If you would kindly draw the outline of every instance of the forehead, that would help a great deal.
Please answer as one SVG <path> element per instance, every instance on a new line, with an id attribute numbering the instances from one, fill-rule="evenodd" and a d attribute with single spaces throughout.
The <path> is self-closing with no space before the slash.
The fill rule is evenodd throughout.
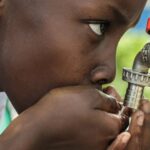
<path id="1" fill-rule="evenodd" d="M 21 8 L 22 12 L 25 9 L 29 11 L 29 8 L 35 15 L 37 11 L 37 13 L 40 17 L 40 12 L 43 12 L 50 13 L 47 11 L 52 11 L 55 13 L 60 13 L 60 11 L 62 15 L 66 13 L 69 15 L 69 13 L 71 14 L 75 14 L 79 13 L 80 16 L 89 14 L 89 16 L 95 16 L 95 19 L 100 16 L 101 18 L 99 19 L 103 19 L 102 17 L 104 16 L 104 20 L 106 16 L 108 19 L 112 17 L 109 17 L 115 14 L 118 18 L 123 19 L 129 22 L 138 18 L 147 0 L 124 0 L 126 1 L 120 0 L 105 0 L 107 1 L 101 0 L 61 0 L 63 1 L 57 0 L 43 0 L 45 1 L 39 0 L 9 0 L 13 5 L 13 2 L 16 10 L 16 7 Z"/>
<path id="2" fill-rule="evenodd" d="M 80 10 L 82 14 L 90 12 L 92 14 L 96 16 L 100 15 L 100 17 L 103 17 L 104 14 L 104 19 L 108 18 L 108 19 L 113 17 L 114 15 L 120 19 L 124 20 L 128 22 L 132 22 L 132 21 L 137 19 L 141 13 L 144 7 L 147 0 L 124 0 L 126 1 L 120 0 L 105 0 L 107 1 L 101 0 L 77 0 L 72 3 L 70 2 L 72 1 L 68 0 L 71 6 L 75 8 L 71 10 Z"/>
<path id="3" fill-rule="evenodd" d="M 126 1 L 120 0 L 105 0 L 107 1 L 101 0 L 62 0 L 64 1 L 56 0 L 43 0 L 45 1 L 39 0 L 7 0 L 13 3 L 19 4 L 21 7 L 21 5 L 28 6 L 29 8 L 33 6 L 35 7 L 38 6 L 40 8 L 39 6 L 55 6 L 56 9 L 58 7 L 60 9 L 65 8 L 66 10 L 72 8 L 80 8 L 85 9 L 86 7 L 89 8 L 100 9 L 106 7 L 114 7 L 121 10 L 126 12 L 132 10 L 136 11 L 140 9 L 144 6 L 147 0 L 124 0 Z"/>

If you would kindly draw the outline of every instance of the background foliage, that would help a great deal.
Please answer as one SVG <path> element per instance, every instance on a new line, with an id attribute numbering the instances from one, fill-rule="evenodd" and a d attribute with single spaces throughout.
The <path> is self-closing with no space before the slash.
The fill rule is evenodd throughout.
<path id="1" fill-rule="evenodd" d="M 150 35 L 146 34 L 145 29 L 147 21 L 147 20 L 150 16 L 150 0 L 148 0 L 145 8 L 136 27 L 128 31 L 122 38 L 119 43 L 117 50 L 117 66 L 116 78 L 113 84 L 119 92 L 122 97 L 124 97 L 127 86 L 127 83 L 123 81 L 122 80 L 122 69 L 123 67 L 132 68 L 132 65 L 135 57 L 138 52 L 139 51 L 140 51 L 147 42 L 150 42 Z M 145 88 L 144 95 L 146 97 L 150 99 L 150 88 Z"/>
<path id="2" fill-rule="evenodd" d="M 128 31 L 122 38 L 119 43 L 117 50 L 117 67 L 116 78 L 113 84 L 117 90 L 118 90 L 122 97 L 124 97 L 127 85 L 127 83 L 122 80 L 122 69 L 123 67 L 132 68 L 133 61 L 136 55 L 143 47 L 149 40 L 150 43 L 150 34 L 149 36 L 144 32 L 143 31 L 139 32 L 134 32 Z M 144 93 L 145 97 L 150 98 L 150 88 L 146 88 Z"/>

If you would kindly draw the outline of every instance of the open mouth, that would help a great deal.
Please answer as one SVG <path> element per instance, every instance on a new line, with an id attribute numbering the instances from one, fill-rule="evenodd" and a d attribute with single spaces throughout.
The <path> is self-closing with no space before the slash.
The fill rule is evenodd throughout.
<path id="1" fill-rule="evenodd" d="M 113 86 L 102 87 L 104 86 L 99 84 L 98 84 L 94 86 L 96 87 L 95 88 L 109 96 L 110 96 L 114 97 L 117 101 L 121 102 L 122 100 L 121 96 L 119 94 Z"/>

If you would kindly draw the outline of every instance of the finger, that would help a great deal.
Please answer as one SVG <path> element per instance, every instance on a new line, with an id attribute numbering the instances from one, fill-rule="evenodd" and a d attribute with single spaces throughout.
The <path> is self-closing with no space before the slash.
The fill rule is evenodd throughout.
<path id="1" fill-rule="evenodd" d="M 144 118 L 145 116 L 143 112 L 139 110 L 133 114 L 132 117 L 131 123 L 129 127 L 129 133 L 130 131 L 131 135 L 136 136 L 140 134 L 141 134 L 142 130 L 141 132 L 142 128 L 143 124 L 144 126 Z"/>
<path id="2" fill-rule="evenodd" d="M 150 101 L 148 99 L 144 99 L 140 101 L 139 109 L 143 111 L 144 113 L 149 114 L 150 114 Z"/>
<path id="3" fill-rule="evenodd" d="M 115 98 L 99 90 L 89 86 L 79 86 L 75 87 L 69 87 L 61 88 L 61 90 L 58 89 L 58 92 L 56 88 L 54 92 L 53 90 L 53 93 L 56 97 L 56 95 L 59 96 L 62 94 L 66 96 L 68 95 L 68 93 L 71 95 L 76 93 L 76 96 L 79 95 L 79 99 L 83 100 L 82 101 L 86 100 L 86 104 L 87 102 L 91 108 L 97 109 L 105 111 L 112 113 L 118 113 L 122 106 L 117 102 Z M 52 95 L 52 90 L 51 92 L 51 97 Z"/>
<path id="4" fill-rule="evenodd" d="M 103 89 L 104 94 L 105 93 L 112 96 L 113 97 L 118 101 L 121 102 L 122 100 L 121 96 L 119 94 L 113 86 L 109 86 Z"/>
<path id="5" fill-rule="evenodd" d="M 109 95 L 102 92 L 103 91 L 98 91 L 99 95 L 96 104 L 95 102 L 95 107 L 93 108 L 98 109 L 99 109 L 103 111 L 105 111 L 111 113 L 118 113 L 121 109 L 122 108 L 121 104 L 117 102 L 115 98 Z"/>
<path id="6" fill-rule="evenodd" d="M 111 140 L 115 139 L 120 132 L 124 131 L 124 129 L 126 129 L 129 124 L 129 119 L 127 117 L 123 117 L 118 115 L 112 114 L 111 113 L 95 111 L 93 116 L 95 117 L 91 117 L 95 119 L 93 120 L 96 120 L 96 124 L 99 124 L 100 129 L 101 127 L 104 128 L 104 127 L 108 130 L 104 130 L 104 133 L 103 131 L 103 130 L 99 130 L 101 131 L 100 134 L 103 135 L 103 134 L 106 135 L 104 136 L 109 135 L 109 139 Z"/>
<path id="7" fill-rule="evenodd" d="M 148 99 L 144 99 L 142 100 L 141 101 L 139 109 L 141 109 L 144 113 L 145 114 L 144 123 L 142 131 L 142 136 L 140 137 L 143 137 L 142 144 L 145 150 L 146 148 L 146 150 L 149 149 L 150 145 L 149 147 L 150 143 L 149 145 L 150 133 L 150 103 Z"/>
<path id="8" fill-rule="evenodd" d="M 107 94 L 97 89 L 87 86 L 84 86 L 80 87 L 80 86 L 76 88 L 73 88 L 73 91 L 72 88 L 69 88 L 70 90 L 75 92 L 79 92 L 81 97 L 83 96 L 83 99 L 85 99 L 87 103 L 89 99 L 90 104 L 89 102 L 90 107 L 104 111 L 106 111 L 110 113 L 117 113 L 121 110 L 122 106 L 115 98 L 110 95 Z M 66 90 L 68 94 L 68 89 L 66 88 L 63 90 L 62 88 L 63 96 L 65 93 Z M 61 94 L 56 94 L 59 95 Z"/>
<path id="9" fill-rule="evenodd" d="M 124 132 L 119 135 L 118 136 L 114 142 L 109 146 L 107 150 L 124 150 L 128 143 L 131 137 L 130 133 L 126 132 Z"/>
<path id="10" fill-rule="evenodd" d="M 137 149 L 139 146 L 139 148 L 141 147 L 141 143 L 142 131 L 144 124 L 144 119 L 145 117 L 143 112 L 139 110 L 133 114 L 132 117 L 131 123 L 129 127 L 129 131 L 131 135 L 131 138 L 129 144 L 127 145 L 127 149 L 132 149 L 130 150 L 134 149 Z"/>

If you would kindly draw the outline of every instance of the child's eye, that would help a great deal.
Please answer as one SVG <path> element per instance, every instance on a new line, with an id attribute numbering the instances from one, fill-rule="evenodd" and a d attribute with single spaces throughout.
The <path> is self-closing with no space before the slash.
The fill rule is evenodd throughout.
<path id="1" fill-rule="evenodd" d="M 104 34 L 105 34 L 106 30 L 108 27 L 109 23 L 104 21 L 92 21 L 88 23 L 90 28 L 96 35 L 101 36 Z"/>

